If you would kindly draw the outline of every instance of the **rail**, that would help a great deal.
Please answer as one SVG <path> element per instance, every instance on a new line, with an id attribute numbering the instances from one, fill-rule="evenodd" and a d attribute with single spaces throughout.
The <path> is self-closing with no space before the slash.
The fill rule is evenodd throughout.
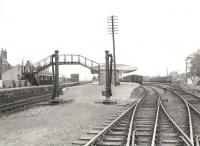
<path id="1" fill-rule="evenodd" d="M 200 135 L 199 135 L 197 136 L 196 137 L 196 146 L 200 146 L 199 139 L 200 141 Z"/>
<path id="2" fill-rule="evenodd" d="M 171 117 L 167 111 L 165 109 L 161 101 L 160 100 L 160 104 L 162 109 L 168 118 L 174 126 L 181 134 L 183 137 L 182 139 L 184 139 L 188 142 L 187 143 L 184 141 L 187 146 L 194 146 L 194 145 L 191 140 L 180 128 Z"/>
<path id="3" fill-rule="evenodd" d="M 189 105 L 188 107 L 188 102 L 181 96 L 173 89 L 172 88 L 173 93 L 174 93 L 182 100 L 183 100 L 187 108 L 188 116 L 189 120 L 189 124 L 190 138 L 192 143 L 194 143 L 193 130 L 192 125 L 192 121 Z"/>
<path id="4" fill-rule="evenodd" d="M 200 111 L 198 110 L 192 105 L 186 101 L 190 108 L 200 116 Z"/>
<path id="5" fill-rule="evenodd" d="M 50 98 L 52 94 L 44 94 L 46 95 L 36 96 L 36 97 L 24 100 L 13 103 L 0 106 L 0 117 L 9 112 L 9 113 L 14 112 L 22 109 L 19 108 L 22 107 L 23 107 L 24 110 L 25 106 L 30 105 L 41 102 L 42 101 L 46 101 L 44 100 L 50 99 Z"/>
<path id="6" fill-rule="evenodd" d="M 133 131 L 133 123 L 136 111 L 136 110 L 138 106 L 138 105 L 142 99 L 146 96 L 147 92 L 147 91 L 142 85 L 141 87 L 145 89 L 145 93 L 143 94 L 141 100 L 140 98 L 138 102 L 137 103 L 137 104 L 134 109 L 131 119 L 129 130 L 127 139 L 126 144 L 126 146 L 134 146 L 135 140 L 135 136 L 136 130 Z"/>
<path id="7" fill-rule="evenodd" d="M 169 91 L 170 91 L 178 96 L 185 104 L 187 108 L 189 122 L 190 138 L 182 131 L 179 127 L 172 119 L 167 112 L 164 108 L 161 101 L 161 105 L 162 109 L 164 109 L 163 112 L 164 110 L 169 119 L 173 121 L 172 122 L 174 125 L 180 132 L 182 134 L 184 139 L 192 146 L 194 146 L 193 136 L 192 121 L 190 111 L 190 109 L 188 105 L 186 100 L 180 96 L 177 92 L 172 89 L 171 90 L 168 88 L 164 88 L 167 89 Z M 158 86 L 161 88 L 163 88 L 163 86 Z"/>
<path id="8" fill-rule="evenodd" d="M 185 101 L 191 109 L 199 115 L 200 115 L 200 111 L 198 110 L 191 104 L 186 100 Z M 191 95 L 199 100 L 200 100 L 200 97 L 192 93 L 187 91 L 180 87 L 180 89 L 187 93 Z M 179 96 L 181 96 L 180 94 Z M 177 94 L 178 94 L 178 93 L 177 92 Z M 184 98 L 183 97 L 183 99 L 184 99 Z"/>
<path id="9" fill-rule="evenodd" d="M 199 117 L 200 115 L 200 111 L 199 111 L 191 104 L 187 101 L 186 102 L 190 109 L 192 109 Z M 196 139 L 196 146 L 199 146 L 199 143 L 200 135 L 197 135 L 195 139 Z M 192 132 L 193 138 L 194 136 Z M 192 121 L 191 120 L 191 122 L 192 122 Z M 198 139 L 198 140 L 197 141 L 197 139 Z M 194 144 L 194 141 L 193 142 Z"/>
<path id="10" fill-rule="evenodd" d="M 111 123 L 107 126 L 100 132 L 94 137 L 83 146 L 89 146 L 94 145 L 102 136 L 103 138 L 103 135 L 119 122 L 124 116 L 133 110 L 133 115 L 132 113 L 131 121 L 128 134 L 127 143 L 128 143 L 127 146 L 130 146 L 131 141 L 134 141 L 135 136 L 133 135 L 135 135 L 135 131 L 132 132 L 132 128 L 134 116 L 136 109 L 136 108 L 141 100 L 144 98 L 147 93 L 146 89 L 143 95 L 142 95 L 140 99 L 139 99 L 130 107 L 124 112 L 123 113 L 121 116 L 116 119 Z"/>
<path id="11" fill-rule="evenodd" d="M 200 100 L 200 97 L 188 91 L 187 91 L 181 87 L 180 88 L 180 89 L 189 94 L 192 95 L 199 100 Z"/>
<path id="12" fill-rule="evenodd" d="M 89 146 L 95 143 L 99 138 L 103 136 L 103 134 L 104 134 L 111 128 L 116 124 L 119 122 L 117 121 L 119 121 L 130 111 L 137 105 L 138 101 L 135 103 L 128 109 L 119 117 L 116 119 L 111 123 L 107 126 L 99 133 L 97 135 L 84 145 L 85 146 Z"/>
<path id="13" fill-rule="evenodd" d="M 170 116 L 166 110 L 165 109 L 163 105 L 162 106 L 161 98 L 160 94 L 152 87 L 149 88 L 151 88 L 157 93 L 158 99 L 157 107 L 156 116 L 154 127 L 152 139 L 151 144 L 151 146 L 155 146 L 156 134 L 158 125 L 158 121 L 160 108 L 162 108 L 162 109 L 169 120 L 169 122 L 170 120 L 174 128 L 175 127 L 181 134 L 181 136 L 179 136 L 185 144 L 185 145 L 190 146 L 194 146 L 192 141 L 188 137 L 179 127 L 175 122 Z"/>
<path id="14" fill-rule="evenodd" d="M 156 92 L 157 91 L 153 88 L 151 88 L 157 93 L 158 100 L 157 102 L 157 106 L 156 117 L 155 121 L 153 134 L 151 144 L 151 146 L 155 146 L 155 139 L 158 125 L 158 121 L 160 106 L 160 97 L 158 93 L 159 92 Z"/>
<path id="15" fill-rule="evenodd" d="M 35 86 L 30 87 L 12 88 L 8 89 L 4 89 L 0 90 L 0 95 L 5 98 L 4 100 L 0 100 L 0 116 L 2 111 L 11 111 L 15 108 L 19 107 L 20 106 L 27 105 L 37 101 L 40 101 L 50 99 L 52 95 L 51 90 L 52 92 L 53 85 L 42 85 L 44 86 L 39 86 L 35 87 Z M 79 83 L 81 82 L 71 82 L 73 83 L 68 83 L 60 84 L 60 87 L 63 88 L 79 85 L 86 83 L 88 82 Z M 16 100 L 11 100 L 11 99 L 15 99 Z"/>

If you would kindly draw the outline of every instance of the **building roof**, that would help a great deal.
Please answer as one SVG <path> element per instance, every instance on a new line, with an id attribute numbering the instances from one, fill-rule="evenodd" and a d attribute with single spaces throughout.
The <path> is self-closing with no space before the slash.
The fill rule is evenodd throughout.
<path id="1" fill-rule="evenodd" d="M 51 72 L 47 69 L 45 70 L 44 70 L 38 73 L 38 75 L 44 75 L 53 76 L 53 73 Z"/>
<path id="2" fill-rule="evenodd" d="M 136 68 L 138 67 L 124 64 L 116 64 L 116 70 L 122 72 L 126 73 L 135 71 L 138 69 Z M 105 70 L 105 63 L 101 64 L 100 65 L 100 70 Z M 95 66 L 94 69 L 97 70 L 98 70 L 98 66 Z M 112 68 L 114 69 L 114 64 Z"/>
<path id="3" fill-rule="evenodd" d="M 47 69 L 45 70 L 44 70 L 38 73 L 38 75 L 44 75 L 53 76 L 53 73 L 51 72 Z M 3 73 L 4 74 L 8 73 L 9 72 L 13 71 L 13 69 L 17 68 L 21 68 L 21 65 L 19 64 L 15 66 Z"/>
<path id="4" fill-rule="evenodd" d="M 138 67 L 129 65 L 121 64 L 117 64 L 116 66 L 117 70 L 122 71 L 126 73 L 130 72 L 135 71 L 138 69 L 136 68 Z"/>

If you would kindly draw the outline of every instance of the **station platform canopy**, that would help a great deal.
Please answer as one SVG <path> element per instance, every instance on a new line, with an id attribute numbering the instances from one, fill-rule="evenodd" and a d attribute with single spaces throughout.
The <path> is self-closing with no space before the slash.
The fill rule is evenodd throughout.
<path id="1" fill-rule="evenodd" d="M 137 67 L 135 66 L 123 64 L 116 64 L 116 69 L 118 72 L 127 73 L 132 72 L 137 70 Z M 104 71 L 105 69 L 105 63 L 101 63 L 103 64 L 100 64 L 100 71 Z M 91 70 L 92 75 L 93 74 L 97 74 L 97 72 Z M 94 66 L 95 69 L 98 70 L 98 66 Z M 113 68 L 114 71 L 114 64 L 112 68 Z"/>

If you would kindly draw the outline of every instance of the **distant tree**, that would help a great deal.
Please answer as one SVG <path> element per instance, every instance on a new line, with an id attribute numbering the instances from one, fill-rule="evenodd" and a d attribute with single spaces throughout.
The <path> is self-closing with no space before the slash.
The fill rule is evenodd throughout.
<path id="1" fill-rule="evenodd" d="M 188 57 L 188 59 L 190 63 L 190 75 L 192 76 L 196 76 L 200 77 L 200 50 L 198 50 L 198 51 L 192 54 L 192 56 Z"/>

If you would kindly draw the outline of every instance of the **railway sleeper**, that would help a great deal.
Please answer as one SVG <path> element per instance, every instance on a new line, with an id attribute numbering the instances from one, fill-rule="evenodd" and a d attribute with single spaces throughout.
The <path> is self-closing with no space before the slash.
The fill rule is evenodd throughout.
<path id="1" fill-rule="evenodd" d="M 115 127 L 110 130 L 117 131 L 127 131 L 127 128 L 125 127 Z"/>
<path id="2" fill-rule="evenodd" d="M 136 135 L 139 136 L 144 136 L 145 137 L 152 136 L 153 132 L 153 130 L 151 131 L 147 130 L 143 130 L 141 131 L 136 131 Z"/>
<path id="3" fill-rule="evenodd" d="M 108 135 L 119 136 L 126 136 L 127 135 L 127 131 L 113 131 L 113 130 L 109 132 Z"/>
<path id="4" fill-rule="evenodd" d="M 138 128 L 136 127 L 140 128 L 138 127 L 148 128 L 152 128 L 153 124 L 145 124 L 147 123 L 143 124 L 142 123 L 140 124 L 136 124 L 135 127 Z"/>
<path id="5" fill-rule="evenodd" d="M 121 142 L 124 141 L 124 136 L 113 136 L 107 135 L 102 139 L 108 141 L 114 141 L 112 142 L 119 141 Z"/>
<path id="6" fill-rule="evenodd" d="M 87 142 L 88 141 L 79 140 L 71 143 L 73 144 L 71 145 L 81 146 L 85 145 Z"/>
<path id="7" fill-rule="evenodd" d="M 161 144 L 163 144 L 161 145 L 166 144 L 166 146 L 171 145 L 175 146 L 174 145 L 176 146 L 178 145 L 182 146 L 179 144 L 182 144 L 182 141 L 181 140 L 173 139 L 161 139 Z"/>
<path id="8" fill-rule="evenodd" d="M 150 144 L 150 138 L 148 137 L 137 137 L 137 136 L 136 134 L 135 142 L 137 146 L 141 146 L 139 145 L 144 146 L 149 146 Z"/>
<path id="9" fill-rule="evenodd" d="M 77 139 L 79 140 L 88 141 L 94 137 L 90 135 L 91 136 L 86 135 L 88 136 L 84 136 Z"/>
<path id="10" fill-rule="evenodd" d="M 104 141 L 97 142 L 96 146 L 122 146 L 123 144 L 123 142 L 119 141 L 108 141 L 104 140 Z"/>
<path id="11" fill-rule="evenodd" d="M 135 130 L 140 131 L 153 131 L 152 127 L 136 127 Z"/>
<path id="12" fill-rule="evenodd" d="M 97 134 L 102 130 L 92 130 L 88 132 L 85 133 L 88 134 Z"/>

